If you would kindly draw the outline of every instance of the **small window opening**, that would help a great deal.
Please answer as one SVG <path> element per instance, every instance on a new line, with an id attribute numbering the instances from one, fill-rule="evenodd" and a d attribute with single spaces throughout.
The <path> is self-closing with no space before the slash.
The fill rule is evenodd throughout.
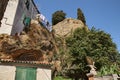
<path id="1" fill-rule="evenodd" d="M 29 6 L 30 4 L 29 0 L 28 0 L 24 3 L 26 4 L 26 7 L 29 11 Z"/>
<path id="2" fill-rule="evenodd" d="M 31 18 L 29 17 L 25 17 L 23 21 L 24 26 L 25 24 L 24 31 L 27 32 L 29 31 L 30 21 L 31 23 Z"/>

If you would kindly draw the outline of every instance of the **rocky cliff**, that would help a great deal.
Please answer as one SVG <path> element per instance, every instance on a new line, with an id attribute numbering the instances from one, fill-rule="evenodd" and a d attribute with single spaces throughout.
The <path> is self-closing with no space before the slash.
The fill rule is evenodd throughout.
<path id="1" fill-rule="evenodd" d="M 81 28 L 85 27 L 84 23 L 80 20 L 70 18 L 66 18 L 68 19 L 65 19 L 57 24 L 53 26 L 53 30 L 55 34 L 55 36 L 61 37 L 68 36 L 77 28 Z"/>
<path id="2" fill-rule="evenodd" d="M 54 55 L 58 55 L 55 53 L 59 53 L 59 49 L 60 45 L 65 44 L 64 40 L 60 41 L 56 41 L 55 37 L 62 37 L 70 35 L 75 29 L 79 27 L 81 28 L 85 27 L 82 21 L 74 19 L 68 18 L 70 19 L 66 19 L 53 26 L 53 32 L 49 32 L 46 28 L 41 25 L 37 23 L 31 23 L 30 27 L 25 28 L 24 31 L 19 34 L 19 35 L 17 34 L 13 36 L 12 36 L 5 34 L 0 34 L 0 59 L 7 59 L 14 60 L 31 61 L 52 61 Z M 58 43 L 60 42 L 61 44 Z"/>
<path id="3" fill-rule="evenodd" d="M 8 59 L 15 60 L 36 61 L 50 61 L 52 58 L 54 53 L 55 55 L 56 51 L 56 47 L 54 39 L 52 33 L 51 33 L 45 28 L 39 24 L 32 23 L 29 28 L 24 29 L 24 31 L 19 34 L 21 35 L 16 34 L 15 36 L 11 36 L 6 34 L 0 34 L 0 59 Z"/>

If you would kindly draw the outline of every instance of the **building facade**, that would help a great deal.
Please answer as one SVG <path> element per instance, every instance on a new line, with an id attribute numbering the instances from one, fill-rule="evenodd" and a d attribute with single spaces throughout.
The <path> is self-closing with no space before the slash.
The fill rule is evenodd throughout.
<path id="1" fill-rule="evenodd" d="M 44 63 L 42 62 L 43 63 L 37 62 L 36 64 L 36 61 L 20 61 L 6 60 L 0 60 L 0 80 L 51 80 L 51 64 Z"/>
<path id="2" fill-rule="evenodd" d="M 0 18 L 0 24 L 1 22 L 0 29 L 0 34 L 6 34 L 13 35 L 17 33 L 20 33 L 22 31 L 25 26 L 24 22 L 25 18 L 27 18 L 34 19 L 37 13 L 38 15 L 39 13 L 38 9 L 37 9 L 35 4 L 33 0 L 2 0 L 0 4 L 0 8 L 1 12 L 0 13 L 1 13 Z"/>
<path id="3" fill-rule="evenodd" d="M 29 25 L 28 22 L 30 22 L 31 19 L 35 19 L 37 14 L 41 14 L 40 13 L 37 8 L 33 0 L 1 0 L 0 5 L 0 34 L 2 34 L 15 35 L 16 33 L 20 34 L 23 31 L 24 27 L 28 26 Z M 1 57 L 0 62 L 0 80 L 51 80 L 51 64 L 47 63 L 44 63 L 44 61 L 41 61 L 37 59 L 35 59 L 36 57 L 33 59 L 34 56 L 33 56 L 31 61 L 31 54 L 35 56 L 34 52 L 31 52 L 30 54 L 26 55 L 27 54 L 20 55 L 26 60 L 9 59 L 4 59 L 4 61 Z M 28 58 L 29 55 L 29 60 Z M 19 58 L 21 59 L 21 57 Z"/>

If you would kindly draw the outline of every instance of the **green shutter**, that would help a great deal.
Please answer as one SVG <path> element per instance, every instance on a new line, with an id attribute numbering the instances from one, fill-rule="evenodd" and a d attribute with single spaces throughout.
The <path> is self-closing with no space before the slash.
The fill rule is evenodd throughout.
<path id="1" fill-rule="evenodd" d="M 30 25 L 31 19 L 30 17 L 25 17 L 23 21 L 24 25 L 28 27 Z"/>
<path id="2" fill-rule="evenodd" d="M 16 67 L 16 76 L 15 80 L 36 80 L 36 68 L 32 68 L 24 67 Z"/>

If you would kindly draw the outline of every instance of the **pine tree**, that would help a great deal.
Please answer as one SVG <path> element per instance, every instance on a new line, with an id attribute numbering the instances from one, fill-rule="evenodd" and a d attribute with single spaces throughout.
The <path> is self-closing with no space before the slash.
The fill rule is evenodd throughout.
<path id="1" fill-rule="evenodd" d="M 54 25 L 58 23 L 59 22 L 63 21 L 66 17 L 65 18 L 66 14 L 67 13 L 65 13 L 61 10 L 59 11 L 57 11 L 52 14 L 52 25 Z"/>

